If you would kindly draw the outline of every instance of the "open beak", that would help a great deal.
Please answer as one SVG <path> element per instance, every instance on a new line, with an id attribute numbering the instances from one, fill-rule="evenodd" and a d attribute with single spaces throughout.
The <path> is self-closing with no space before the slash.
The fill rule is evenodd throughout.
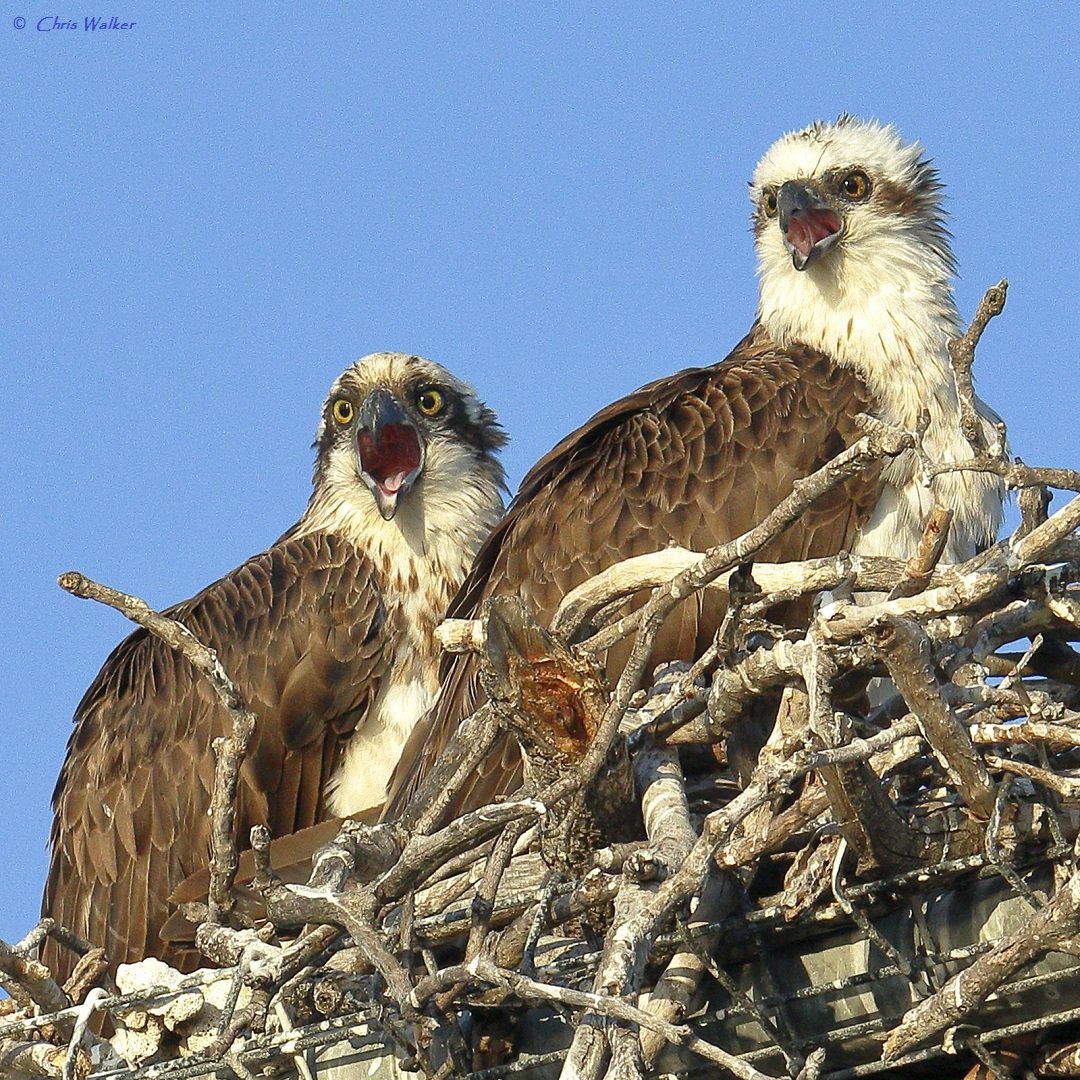
<path id="1" fill-rule="evenodd" d="M 783 184 L 777 193 L 779 226 L 783 234 L 785 246 L 791 255 L 794 268 L 800 271 L 805 270 L 820 256 L 831 249 L 838 241 L 843 223 L 840 215 L 809 189 L 798 182 L 790 181 Z"/>
<path id="2" fill-rule="evenodd" d="M 424 445 L 419 433 L 394 396 L 385 389 L 380 388 L 371 392 L 360 406 L 357 427 L 357 450 L 360 475 L 371 491 L 381 515 L 385 520 L 391 519 L 397 511 L 400 496 L 411 488 L 422 471 L 424 460 Z"/>

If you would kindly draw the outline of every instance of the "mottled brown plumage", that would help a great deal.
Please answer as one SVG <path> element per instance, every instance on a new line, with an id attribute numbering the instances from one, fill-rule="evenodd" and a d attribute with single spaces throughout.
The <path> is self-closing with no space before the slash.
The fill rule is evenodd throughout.
<path id="1" fill-rule="evenodd" d="M 451 617 L 475 617 L 486 597 L 518 594 L 548 623 L 566 592 L 615 562 L 674 544 L 699 552 L 737 536 L 759 522 L 802 478 L 859 438 L 853 418 L 871 404 L 864 385 L 853 372 L 806 348 L 778 348 L 759 325 L 721 364 L 663 378 L 604 408 L 543 458 L 526 477 L 505 518 L 487 539 L 449 613 Z M 391 782 L 388 815 L 396 816 L 480 695 L 475 657 L 461 654 L 445 663 L 443 685 L 436 707 L 415 729 Z M 875 472 L 838 487 L 760 554 L 762 561 L 785 561 L 832 554 L 849 546 L 880 494 L 880 482 Z M 722 619 L 723 603 L 701 593 L 675 611 L 658 638 L 652 661 L 692 657 L 708 643 Z M 518 767 L 517 748 L 504 738 L 453 810 L 472 807 L 513 786 Z M 609 673 L 616 678 L 626 657 L 623 648 L 608 656 Z"/>
<path id="2" fill-rule="evenodd" d="M 547 622 L 568 590 L 617 561 L 675 544 L 701 552 L 756 525 L 802 478 L 854 440 L 854 414 L 861 410 L 911 431 L 925 422 L 921 450 L 934 461 L 960 461 L 969 456 L 947 344 L 961 324 L 952 293 L 953 263 L 937 174 L 917 143 L 905 143 L 893 128 L 845 115 L 833 123 L 820 122 L 778 139 L 757 165 L 750 188 L 760 284 L 757 324 L 720 365 L 669 376 L 609 406 L 555 448 L 528 475 L 507 516 L 486 544 L 452 609 L 453 616 L 474 617 L 487 596 L 519 593 Z M 925 484 L 917 454 L 908 450 L 862 478 L 834 490 L 759 554 L 763 561 L 825 556 L 850 548 L 862 554 L 904 556 L 913 552 L 935 502 L 954 511 L 944 562 L 965 560 L 995 536 L 1002 517 L 1003 486 L 995 477 L 979 472 L 946 472 Z M 468 656 L 450 661 L 435 710 L 414 731 L 392 782 L 388 814 L 397 814 L 478 695 L 475 660 Z M 654 648 L 653 662 L 695 657 L 716 629 L 723 609 L 712 597 L 698 596 L 674 612 Z M 471 805 L 512 783 L 516 752 L 504 741 L 459 805 Z M 988 446 L 996 445 L 995 413 L 976 399 Z M 620 670 L 625 649 L 608 660 L 612 675 Z"/>
<path id="3" fill-rule="evenodd" d="M 53 834 L 54 857 L 44 904 L 45 911 L 102 946 L 118 962 L 155 954 L 160 906 L 174 885 L 204 861 L 209 841 L 208 807 L 213 780 L 212 739 L 227 733 L 230 721 L 206 679 L 198 678 L 181 655 L 140 629 L 114 651 L 76 710 L 76 727 L 58 783 Z M 259 725 L 241 778 L 238 812 L 242 824 L 266 823 L 276 836 L 314 823 L 324 813 L 323 793 L 343 740 L 352 732 L 378 688 L 387 639 L 380 631 L 379 594 L 370 566 L 359 560 L 351 543 L 317 533 L 275 546 L 186 602 L 166 611 L 215 649 L 257 716 L 273 720 Z M 251 649 L 249 642 L 273 640 L 273 652 Z"/>
<path id="4" fill-rule="evenodd" d="M 416 357 L 379 353 L 352 366 L 337 381 L 322 411 L 313 495 L 302 519 L 271 547 L 168 613 L 214 649 L 259 721 L 240 779 L 236 836 L 244 849 L 252 824 L 266 824 L 275 837 L 311 826 L 331 813 L 351 813 L 380 801 L 390 765 L 437 687 L 437 652 L 433 632 L 477 547 L 501 512 L 502 471 L 492 453 L 505 441 L 492 413 L 442 367 Z M 53 851 L 42 911 L 105 950 L 114 964 L 156 954 L 184 966 L 193 959 L 158 940 L 172 889 L 207 863 L 214 764 L 210 743 L 232 723 L 207 682 L 175 651 L 141 629 L 117 646 L 75 711 L 75 727 L 54 796 Z M 71 967 L 71 955 L 48 944 L 44 958 L 63 976 Z"/>

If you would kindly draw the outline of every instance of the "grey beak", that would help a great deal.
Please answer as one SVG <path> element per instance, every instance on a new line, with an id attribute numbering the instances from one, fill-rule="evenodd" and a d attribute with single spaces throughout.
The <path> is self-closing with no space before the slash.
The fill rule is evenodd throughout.
<path id="1" fill-rule="evenodd" d="M 377 388 L 366 397 L 359 409 L 356 428 L 358 467 L 362 478 L 372 493 L 380 514 L 385 521 L 391 519 L 397 511 L 400 497 L 410 490 L 423 469 L 425 453 L 424 439 L 394 395 L 383 388 Z"/>
<path id="2" fill-rule="evenodd" d="M 839 214 L 808 187 L 796 181 L 788 181 L 781 186 L 777 194 L 778 223 L 795 269 L 801 271 L 809 267 L 814 261 L 833 247 L 839 238 L 843 223 Z"/>
<path id="3" fill-rule="evenodd" d="M 804 185 L 794 181 L 788 181 L 782 185 L 777 193 L 778 222 L 782 232 L 787 233 L 793 213 L 824 208 L 825 204 L 815 195 L 810 192 Z"/>

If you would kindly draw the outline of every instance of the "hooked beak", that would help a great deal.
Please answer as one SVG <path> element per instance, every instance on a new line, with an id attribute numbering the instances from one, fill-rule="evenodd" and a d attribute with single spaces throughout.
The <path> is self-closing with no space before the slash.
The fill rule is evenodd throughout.
<path id="1" fill-rule="evenodd" d="M 411 488 L 422 471 L 424 462 L 424 445 L 419 433 L 394 396 L 385 389 L 380 388 L 371 392 L 360 406 L 357 427 L 357 450 L 360 475 L 371 491 L 383 520 L 390 520 L 396 512 L 400 496 Z"/>
<path id="2" fill-rule="evenodd" d="M 810 190 L 798 182 L 788 181 L 781 186 L 777 194 L 779 226 L 783 234 L 785 246 L 791 255 L 794 268 L 799 271 L 805 270 L 821 255 L 830 250 L 838 241 L 843 223 L 840 215 Z"/>

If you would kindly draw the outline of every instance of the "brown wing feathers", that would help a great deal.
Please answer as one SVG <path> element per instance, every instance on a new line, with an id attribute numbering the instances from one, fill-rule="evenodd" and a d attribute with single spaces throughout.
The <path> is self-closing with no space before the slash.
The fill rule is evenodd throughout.
<path id="1" fill-rule="evenodd" d="M 228 717 L 206 684 L 179 654 L 143 631 L 136 631 L 114 651 L 78 707 L 67 757 L 54 796 L 53 854 L 43 909 L 76 933 L 105 944 L 114 963 L 160 953 L 157 935 L 166 914 L 165 898 L 182 879 L 205 864 L 208 847 L 208 809 L 213 778 L 212 739 L 227 730 Z M 215 649 L 260 721 L 240 782 L 238 834 L 242 842 L 253 824 L 264 823 L 278 836 L 310 826 L 323 816 L 323 793 L 342 737 L 351 732 L 375 692 L 383 665 L 382 608 L 370 566 L 347 542 L 319 533 L 282 541 L 169 613 Z M 45 959 L 66 973 L 68 957 L 47 946 Z"/>
<path id="2" fill-rule="evenodd" d="M 865 389 L 854 376 L 807 349 L 780 350 L 755 329 L 722 364 L 664 378 L 605 408 L 543 458 L 526 477 L 510 511 L 483 547 L 449 614 L 471 617 L 488 596 L 518 592 L 548 621 L 566 591 L 616 561 L 673 543 L 703 551 L 754 526 L 803 477 L 854 439 L 853 415 L 869 406 Z M 77 933 L 106 944 L 114 963 L 160 952 L 158 933 L 167 912 L 164 900 L 180 881 L 205 865 L 213 768 L 210 741 L 225 730 L 228 718 L 187 662 L 157 640 L 137 631 L 115 650 L 82 701 L 54 798 L 53 856 L 43 909 Z M 320 533 L 286 538 L 171 612 L 217 651 L 262 723 L 242 773 L 237 834 L 243 839 L 254 823 L 266 823 L 277 837 L 310 827 L 323 817 L 326 784 L 340 747 L 374 698 L 386 663 L 383 607 L 370 564 L 345 542 Z M 472 659 L 460 656 L 447 661 L 439 704 L 415 730 L 392 781 L 391 813 L 398 810 L 479 696 Z M 865 478 L 833 493 L 761 555 L 774 561 L 826 554 L 845 548 L 877 498 L 877 478 Z M 723 608 L 696 598 L 676 612 L 657 644 L 653 660 L 690 656 L 713 635 Z M 482 769 L 464 802 L 473 805 L 513 786 L 519 765 L 515 747 L 504 741 Z M 47 945 L 46 957 L 63 976 L 70 961 Z"/>
<path id="3" fill-rule="evenodd" d="M 795 480 L 808 474 L 857 438 L 853 417 L 870 406 L 867 390 L 855 375 L 808 348 L 777 348 L 758 327 L 723 362 L 710 368 L 688 370 L 653 383 L 611 405 L 554 448 L 529 472 L 506 516 L 481 549 L 471 573 L 448 614 L 474 618 L 485 598 L 508 593 L 520 594 L 547 623 L 568 590 L 617 561 L 675 544 L 700 552 L 752 528 L 790 492 Z M 457 656 L 447 660 L 439 702 L 414 732 L 391 782 L 388 816 L 396 816 L 480 694 L 473 657 Z M 831 554 L 850 546 L 856 529 L 877 501 L 881 481 L 869 474 L 837 489 L 762 552 L 762 561 L 782 561 Z M 664 629 L 651 659 L 691 658 L 713 636 L 723 612 L 722 604 L 698 598 L 681 606 Z M 513 748 L 504 739 L 454 810 L 466 808 L 515 783 L 517 764 Z M 622 654 L 609 657 L 610 673 L 617 676 Z"/>

